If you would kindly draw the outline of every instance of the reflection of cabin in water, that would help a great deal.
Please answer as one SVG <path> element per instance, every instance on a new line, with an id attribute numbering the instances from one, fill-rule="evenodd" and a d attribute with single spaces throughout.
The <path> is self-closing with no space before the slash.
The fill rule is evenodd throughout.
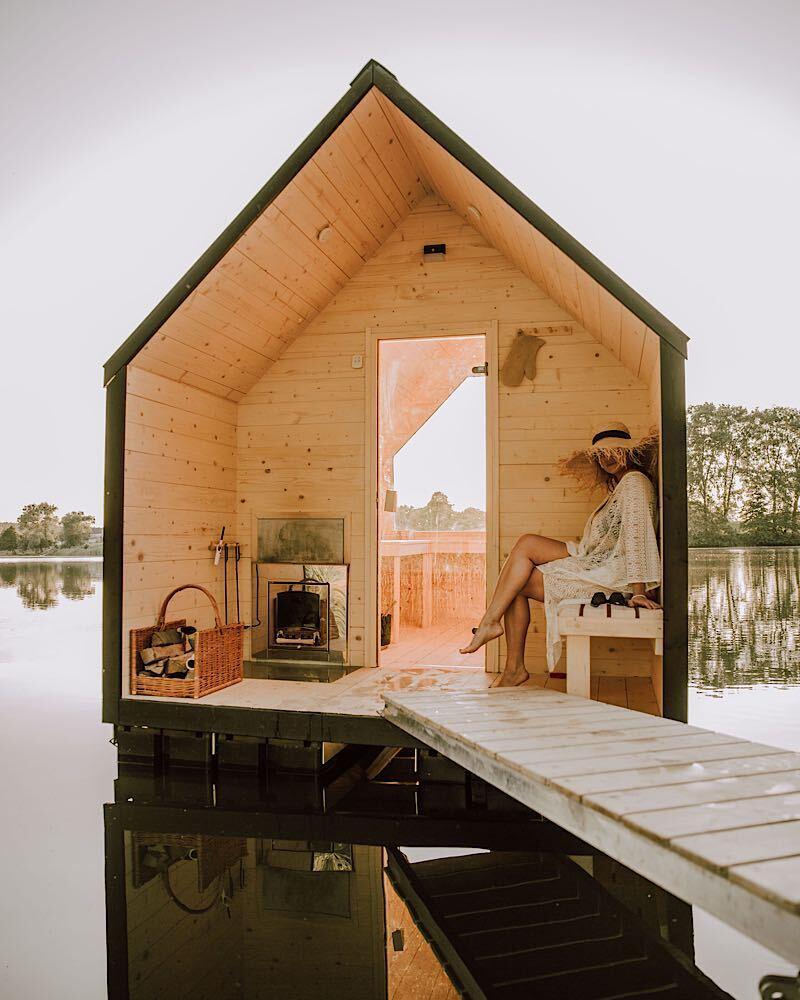
<path id="1" fill-rule="evenodd" d="M 422 782 L 426 807 L 421 813 L 411 787 L 391 778 L 352 786 L 339 807 L 323 810 L 320 782 L 308 776 L 304 807 L 300 805 L 301 776 L 275 776 L 283 811 L 253 810 L 247 783 L 223 770 L 218 801 L 187 808 L 187 792 L 202 799 L 202 783 L 182 782 L 177 801 L 139 775 L 121 778 L 116 805 L 106 806 L 109 997 L 136 1000 L 159 996 L 232 995 L 258 998 L 319 996 L 322 982 L 328 998 L 482 997 L 662 996 L 716 1000 L 726 996 L 695 966 L 692 908 L 678 898 L 529 813 L 507 811 L 516 804 L 497 800 L 458 807 L 468 782 Z M 412 847 L 382 849 L 382 838 L 388 836 Z M 447 837 L 465 846 L 444 846 Z M 405 791 L 406 809 L 397 801 Z"/>
<path id="2" fill-rule="evenodd" d="M 625 420 L 635 435 L 660 427 L 664 629 L 663 660 L 652 640 L 608 633 L 591 638 L 592 695 L 601 699 L 682 719 L 686 711 L 685 336 L 410 95 L 386 69 L 371 60 L 326 117 L 108 361 L 105 370 L 108 392 L 104 649 L 105 719 L 125 725 L 347 741 L 353 718 L 366 719 L 358 738 L 385 741 L 392 728 L 377 718 L 380 682 L 373 670 L 380 656 L 381 618 L 394 617 L 394 643 L 384 651 L 395 686 L 435 683 L 456 689 L 485 685 L 483 670 L 437 671 L 460 661 L 452 654 L 515 538 L 525 531 L 576 539 L 595 500 L 558 477 L 556 460 L 585 442 L 602 419 Z M 129 630 L 152 624 L 165 593 L 181 583 L 202 583 L 224 604 L 225 584 L 211 548 L 225 524 L 227 541 L 238 543 L 241 620 L 250 623 L 266 603 L 266 570 L 256 576 L 258 521 L 311 517 L 342 524 L 341 563 L 347 565 L 346 614 L 331 626 L 340 644 L 324 665 L 332 684 L 297 684 L 289 695 L 268 665 L 256 655 L 269 641 L 263 629 L 245 632 L 245 681 L 196 701 L 130 697 L 128 684 Z M 393 529 L 392 458 L 464 379 L 464 364 L 486 358 L 487 531 L 433 532 Z M 430 345 L 400 386 L 380 455 L 376 441 L 380 347 L 397 342 Z M 514 388 L 498 385 L 498 369 L 519 329 L 544 339 L 534 379 Z M 171 609 L 202 627 L 212 622 L 203 598 L 191 591 L 179 594 Z M 537 607 L 528 646 L 528 666 L 544 684 L 543 614 Z M 481 593 L 436 576 L 447 560 L 468 580 L 480 569 Z M 445 345 L 453 356 L 455 337 L 465 353 L 457 376 L 434 356 Z M 228 609 L 234 617 L 234 576 L 228 575 Z M 488 669 L 502 667 L 503 647 L 489 657 Z M 307 655 L 300 676 L 314 677 Z M 401 612 L 399 594 L 411 594 Z"/>

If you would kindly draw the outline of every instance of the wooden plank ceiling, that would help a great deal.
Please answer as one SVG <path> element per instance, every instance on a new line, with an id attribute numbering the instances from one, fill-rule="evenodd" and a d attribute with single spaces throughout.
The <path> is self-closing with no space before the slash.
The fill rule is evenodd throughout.
<path id="1" fill-rule="evenodd" d="M 611 351 L 635 375 L 649 385 L 658 369 L 659 337 L 422 130 L 374 87 L 140 352 L 133 365 L 234 401 L 241 400 L 291 343 L 395 230 L 400 221 L 429 193 L 437 194 Z"/>

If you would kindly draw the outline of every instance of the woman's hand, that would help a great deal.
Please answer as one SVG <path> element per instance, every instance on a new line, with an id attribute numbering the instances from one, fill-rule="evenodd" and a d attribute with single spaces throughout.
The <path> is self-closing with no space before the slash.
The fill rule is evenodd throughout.
<path id="1" fill-rule="evenodd" d="M 652 610 L 658 610 L 661 606 L 656 602 L 650 599 L 644 594 L 635 594 L 628 600 L 628 607 L 637 607 Z"/>

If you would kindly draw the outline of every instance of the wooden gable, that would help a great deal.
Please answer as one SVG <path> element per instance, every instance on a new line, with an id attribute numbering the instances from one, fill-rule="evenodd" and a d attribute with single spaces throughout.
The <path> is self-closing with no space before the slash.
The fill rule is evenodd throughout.
<path id="1" fill-rule="evenodd" d="M 405 217 L 431 193 L 447 204 L 620 360 L 627 370 L 650 386 L 658 369 L 659 336 L 615 296 L 396 105 L 378 86 L 372 86 L 325 140 L 152 335 L 135 356 L 133 366 L 238 402 L 386 241 Z"/>

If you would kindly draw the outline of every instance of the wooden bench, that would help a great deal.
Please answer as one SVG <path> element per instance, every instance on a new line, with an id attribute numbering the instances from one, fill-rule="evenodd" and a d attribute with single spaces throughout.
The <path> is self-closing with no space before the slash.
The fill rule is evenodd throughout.
<path id="1" fill-rule="evenodd" d="M 596 608 L 587 603 L 566 605 L 558 611 L 559 628 L 566 647 L 566 683 L 567 693 L 586 698 L 590 698 L 590 642 L 592 636 L 620 638 L 638 638 L 653 639 L 655 656 L 663 655 L 663 611 L 632 608 L 606 604 Z"/>

